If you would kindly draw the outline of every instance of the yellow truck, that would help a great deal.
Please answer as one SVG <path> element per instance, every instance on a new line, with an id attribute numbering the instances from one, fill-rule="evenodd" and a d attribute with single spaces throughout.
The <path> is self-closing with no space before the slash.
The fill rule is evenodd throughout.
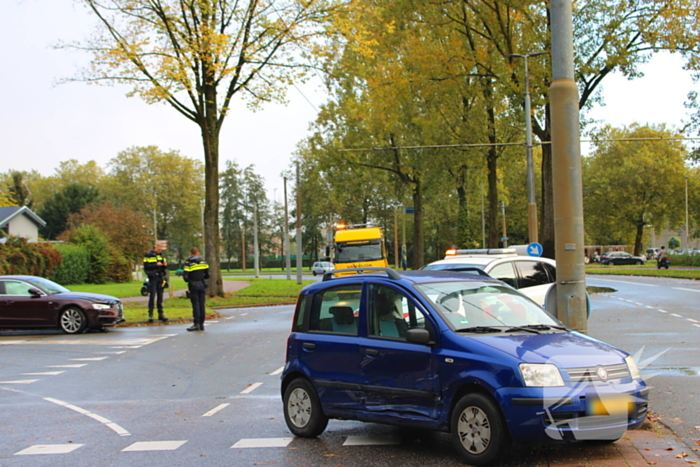
<path id="1" fill-rule="evenodd" d="M 382 231 L 379 227 L 363 227 L 359 228 L 349 227 L 339 224 L 336 228 L 333 247 L 335 251 L 335 269 L 342 269 L 372 267 L 389 267 L 386 250 L 385 242 Z M 353 275 L 353 272 L 336 274 L 336 276 Z"/>

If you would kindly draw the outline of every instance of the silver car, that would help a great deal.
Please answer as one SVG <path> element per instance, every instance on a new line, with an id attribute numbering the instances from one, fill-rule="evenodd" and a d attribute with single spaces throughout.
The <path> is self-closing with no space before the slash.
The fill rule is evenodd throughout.
<path id="1" fill-rule="evenodd" d="M 315 277 L 317 274 L 321 274 L 321 275 L 334 269 L 334 267 L 333 263 L 329 262 L 315 262 L 312 267 L 312 273 Z"/>

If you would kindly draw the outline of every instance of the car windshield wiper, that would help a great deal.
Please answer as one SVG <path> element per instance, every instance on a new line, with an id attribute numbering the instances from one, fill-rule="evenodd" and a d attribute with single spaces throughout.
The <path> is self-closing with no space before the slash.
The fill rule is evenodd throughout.
<path id="1" fill-rule="evenodd" d="M 538 324 L 534 324 L 530 325 L 526 325 L 511 327 L 504 332 L 528 331 L 527 332 L 539 333 L 539 331 L 544 331 L 552 329 L 562 330 L 566 330 L 566 328 L 561 326 L 554 325 Z"/>
<path id="2" fill-rule="evenodd" d="M 486 326 L 474 326 L 472 327 L 460 328 L 455 330 L 455 332 L 461 332 L 482 333 L 489 333 L 502 332 L 502 329 L 494 327 Z"/>

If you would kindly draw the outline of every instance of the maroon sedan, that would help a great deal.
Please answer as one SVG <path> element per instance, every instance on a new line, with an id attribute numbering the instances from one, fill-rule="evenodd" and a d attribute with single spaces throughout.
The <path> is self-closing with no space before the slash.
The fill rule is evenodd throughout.
<path id="1" fill-rule="evenodd" d="M 67 334 L 78 334 L 88 329 L 101 329 L 105 327 L 114 326 L 124 321 L 122 302 L 116 298 L 106 295 L 82 292 L 74 292 L 47 279 L 33 276 L 14 275 L 12 276 L 0 276 L 0 329 L 16 329 L 59 328 Z"/>

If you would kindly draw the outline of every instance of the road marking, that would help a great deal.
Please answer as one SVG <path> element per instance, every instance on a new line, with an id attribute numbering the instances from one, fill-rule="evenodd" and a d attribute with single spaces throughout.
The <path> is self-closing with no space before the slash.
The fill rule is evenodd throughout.
<path id="1" fill-rule="evenodd" d="M 667 311 L 662 309 L 658 309 L 659 312 L 663 313 L 667 313 Z"/>
<path id="2" fill-rule="evenodd" d="M 83 367 L 88 365 L 86 364 L 69 364 L 65 365 L 55 365 L 47 366 L 47 368 L 78 368 Z"/>
<path id="3" fill-rule="evenodd" d="M 21 375 L 36 376 L 40 376 L 38 375 L 45 376 L 53 376 L 65 373 L 65 371 L 55 371 L 51 372 L 42 372 L 28 373 L 24 373 Z"/>
<path id="4" fill-rule="evenodd" d="M 672 289 L 679 290 L 693 292 L 700 292 L 700 289 L 696 289 L 680 288 L 675 287 Z"/>
<path id="5" fill-rule="evenodd" d="M 101 361 L 107 359 L 108 357 L 104 356 L 106 357 L 101 357 L 83 358 L 79 358 L 69 359 L 72 361 Z"/>
<path id="6" fill-rule="evenodd" d="M 116 352 L 95 352 L 98 354 L 103 354 L 118 355 L 126 353 L 126 351 L 118 351 Z"/>
<path id="7" fill-rule="evenodd" d="M 695 320 L 690 318 L 686 319 L 691 322 L 698 323 L 700 323 L 700 321 Z"/>
<path id="8" fill-rule="evenodd" d="M 135 451 L 159 451 L 176 450 L 187 442 L 186 440 L 182 441 L 159 441 L 141 442 L 137 442 L 123 449 L 122 452 Z"/>
<path id="9" fill-rule="evenodd" d="M 647 305 L 646 308 L 650 309 L 654 309 L 654 307 L 650 306 Z"/>
<path id="10" fill-rule="evenodd" d="M 62 335 L 48 336 L 26 337 L 20 340 L 1 340 L 0 344 L 43 345 L 89 345 L 112 346 L 112 348 L 136 348 L 154 343 L 167 338 L 176 336 L 176 334 L 166 334 L 145 338 L 134 338 L 115 335 L 111 336 L 108 334 L 101 338 L 90 338 L 86 336 L 70 336 Z"/>
<path id="11" fill-rule="evenodd" d="M 223 403 L 213 409 L 202 415 L 204 417 L 208 417 L 213 415 L 230 405 L 229 403 Z"/>
<path id="12" fill-rule="evenodd" d="M 700 328 L 700 324 L 693 324 L 693 326 Z"/>
<path id="13" fill-rule="evenodd" d="M 274 371 L 275 372 L 270 373 L 270 375 L 277 375 L 281 373 L 284 369 L 284 366 L 283 366 Z"/>
<path id="14" fill-rule="evenodd" d="M 254 438 L 252 439 L 242 439 L 237 442 L 231 446 L 231 449 L 248 448 L 258 448 L 281 447 L 287 447 L 294 438 Z"/>
<path id="15" fill-rule="evenodd" d="M 633 303 L 637 306 L 644 306 L 642 303 L 635 302 Z"/>
<path id="16" fill-rule="evenodd" d="M 671 316 L 682 318 L 683 316 L 681 315 L 677 315 L 679 314 L 672 313 Z"/>
<path id="17" fill-rule="evenodd" d="M 212 320 L 210 321 L 206 321 L 206 324 L 212 324 L 219 323 L 219 321 L 217 320 Z"/>
<path id="18" fill-rule="evenodd" d="M 245 316 L 249 314 L 250 313 L 245 312 L 247 313 L 243 313 L 239 316 Z"/>
<path id="19" fill-rule="evenodd" d="M 395 436 L 348 436 L 343 444 L 343 446 L 384 445 L 397 445 L 401 443 L 400 438 Z"/>
<path id="20" fill-rule="evenodd" d="M 617 280 L 603 279 L 597 277 L 591 282 L 599 281 L 610 282 L 626 284 L 633 285 L 638 285 L 648 287 L 655 287 L 657 286 L 652 284 L 638 283 L 634 282 Z"/>
<path id="21" fill-rule="evenodd" d="M 260 382 L 256 382 L 258 383 L 251 384 L 249 387 L 242 391 L 241 392 L 240 394 L 247 394 L 251 392 L 259 387 L 264 383 Z"/>
<path id="22" fill-rule="evenodd" d="M 49 454 L 62 454 L 69 453 L 85 445 L 83 444 L 57 444 L 55 445 L 34 445 L 27 448 L 14 454 L 15 455 L 26 455 Z"/>
<path id="23" fill-rule="evenodd" d="M 227 320 L 230 320 L 235 318 L 235 316 L 230 316 L 223 319 Z"/>
<path id="24" fill-rule="evenodd" d="M 22 344 L 26 342 L 25 340 L 2 340 L 4 341 L 0 341 L 0 345 L 5 345 Z"/>
<path id="25" fill-rule="evenodd" d="M 24 380 L 4 381 L 0 381 L 0 384 L 30 384 L 34 382 L 39 381 L 39 379 L 34 379 L 32 380 Z"/>
<path id="26" fill-rule="evenodd" d="M 56 399 L 50 398 L 44 398 L 44 400 L 51 402 L 82 414 L 87 416 L 103 424 L 111 429 L 121 436 L 130 436 L 129 432 L 117 424 L 103 417 L 81 408 Z"/>

